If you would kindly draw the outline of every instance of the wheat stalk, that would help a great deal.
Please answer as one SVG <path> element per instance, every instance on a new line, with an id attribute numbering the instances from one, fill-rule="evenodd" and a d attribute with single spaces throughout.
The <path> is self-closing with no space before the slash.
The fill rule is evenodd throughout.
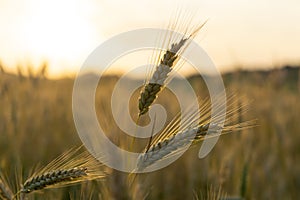
<path id="1" fill-rule="evenodd" d="M 54 188 L 61 187 L 80 182 L 85 181 L 97 179 L 101 178 L 105 176 L 105 174 L 101 168 L 102 164 L 97 160 L 88 152 L 81 146 L 81 147 L 75 149 L 73 148 L 60 156 L 54 160 L 45 167 L 39 170 L 26 180 L 23 185 L 19 193 L 30 193 L 34 191 L 42 190 L 48 188 Z"/>
<path id="2" fill-rule="evenodd" d="M 162 57 L 159 64 L 156 68 L 150 80 L 146 83 L 141 92 L 138 101 L 139 112 L 139 116 L 141 116 L 147 113 L 148 112 L 150 107 L 157 98 L 159 92 L 162 90 L 166 83 L 166 81 L 170 73 L 174 67 L 174 66 L 178 60 L 180 55 L 179 54 L 183 52 L 186 47 L 185 43 L 186 44 L 188 40 L 194 37 L 200 29 L 204 26 L 206 22 L 200 26 L 193 31 L 190 35 L 183 36 L 183 38 L 181 38 L 179 42 L 176 42 L 172 43 L 170 48 L 166 50 L 165 54 Z"/>
<path id="3" fill-rule="evenodd" d="M 202 105 L 202 109 L 195 111 L 191 111 L 184 120 L 185 120 L 182 124 L 183 129 L 179 130 L 178 126 L 179 120 L 176 118 L 163 130 L 161 134 L 156 136 L 150 143 L 143 153 L 139 156 L 137 164 L 137 170 L 140 171 L 159 161 L 169 157 L 177 154 L 185 150 L 191 145 L 196 144 L 206 139 L 219 136 L 221 134 L 226 134 L 231 132 L 253 127 L 255 124 L 255 120 L 238 123 L 234 122 L 240 115 L 247 110 L 240 111 L 247 105 L 241 105 L 236 108 L 230 108 L 226 113 L 222 114 L 221 111 L 216 113 L 212 116 L 208 117 L 211 113 L 209 111 L 210 105 L 207 101 Z M 231 119 L 223 124 L 218 122 L 222 115 L 225 115 Z M 195 122 L 194 117 L 200 114 L 204 114 L 200 117 L 198 125 L 194 125 Z M 222 103 L 216 106 L 221 108 Z M 230 103 L 233 104 L 237 102 L 235 101 Z M 232 99 L 234 97 L 229 97 Z"/>
<path id="4" fill-rule="evenodd" d="M 1 173 L 0 178 L 0 199 L 7 200 L 12 200 L 14 195 L 13 194 L 13 193 L 4 179 Z"/>

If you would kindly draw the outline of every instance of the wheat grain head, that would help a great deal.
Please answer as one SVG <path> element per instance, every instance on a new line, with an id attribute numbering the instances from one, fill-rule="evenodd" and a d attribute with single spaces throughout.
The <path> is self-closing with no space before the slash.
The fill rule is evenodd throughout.
<path id="1" fill-rule="evenodd" d="M 105 173 L 100 162 L 93 157 L 88 151 L 81 146 L 81 147 L 71 149 L 54 160 L 43 168 L 36 172 L 25 181 L 19 193 L 28 193 L 49 188 L 54 188 L 66 186 L 72 184 L 79 183 L 79 182 L 92 180 L 102 178 L 105 176 Z"/>
<path id="2" fill-rule="evenodd" d="M 199 26 L 189 34 L 186 33 L 179 41 L 173 42 L 163 55 L 161 57 L 162 51 L 159 54 L 157 60 L 156 58 L 155 70 L 152 75 L 150 79 L 145 84 L 143 88 L 140 93 L 139 99 L 138 100 L 139 116 L 146 114 L 149 110 L 150 107 L 157 98 L 159 92 L 163 90 L 164 86 L 165 86 L 170 73 L 174 68 L 174 67 L 180 58 L 180 54 L 182 54 L 189 44 L 191 39 L 195 37 L 199 30 L 204 26 L 206 22 Z M 164 39 L 170 42 L 172 39 L 173 34 L 171 32 L 170 35 L 166 35 Z"/>
<path id="3" fill-rule="evenodd" d="M 240 130 L 246 129 L 255 126 L 255 120 L 251 120 L 243 122 L 238 122 L 235 120 L 239 119 L 239 116 L 247 111 L 247 103 L 241 104 L 237 107 L 232 105 L 237 103 L 233 95 L 229 99 L 231 102 L 226 113 L 218 112 L 214 113 L 214 116 L 211 116 L 210 107 L 210 103 L 206 100 L 197 111 L 193 110 L 187 114 L 180 128 L 179 127 L 180 120 L 177 116 L 162 132 L 162 133 L 154 137 L 150 144 L 145 148 L 144 153 L 139 156 L 137 166 L 138 171 L 145 169 L 153 164 L 182 152 L 187 149 L 190 145 L 194 145 L 206 139 L 219 136 L 221 134 L 225 134 Z M 224 125 L 220 122 L 217 122 L 225 114 L 227 118 Z M 200 114 L 200 118 L 196 118 L 194 117 Z M 222 107 L 222 103 L 216 106 Z M 196 126 L 195 123 L 195 119 L 200 121 L 196 121 Z"/>

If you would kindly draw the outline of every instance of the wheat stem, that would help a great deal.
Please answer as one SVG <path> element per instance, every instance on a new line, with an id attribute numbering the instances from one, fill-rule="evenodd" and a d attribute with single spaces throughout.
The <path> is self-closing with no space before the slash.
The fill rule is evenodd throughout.
<path id="1" fill-rule="evenodd" d="M 12 200 L 14 195 L 13 194 L 11 190 L 8 186 L 6 182 L 3 179 L 2 181 L 2 176 L 0 176 L 0 198 L 4 200 Z"/>

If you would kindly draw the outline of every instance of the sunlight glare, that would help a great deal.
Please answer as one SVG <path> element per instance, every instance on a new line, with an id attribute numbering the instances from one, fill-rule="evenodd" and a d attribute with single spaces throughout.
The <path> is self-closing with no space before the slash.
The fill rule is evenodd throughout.
<path id="1" fill-rule="evenodd" d="M 49 60 L 52 64 L 61 61 L 67 62 L 74 65 L 83 62 L 88 53 L 92 50 L 96 36 L 95 36 L 90 22 L 87 15 L 89 7 L 83 7 L 76 1 L 70 1 L 72 0 L 64 1 L 55 0 L 53 1 L 44 1 L 42 2 L 36 1 L 33 8 L 24 25 L 24 40 L 27 51 L 30 55 L 30 57 L 36 58 L 37 57 Z M 54 71 L 64 71 L 60 69 L 54 69 Z"/>

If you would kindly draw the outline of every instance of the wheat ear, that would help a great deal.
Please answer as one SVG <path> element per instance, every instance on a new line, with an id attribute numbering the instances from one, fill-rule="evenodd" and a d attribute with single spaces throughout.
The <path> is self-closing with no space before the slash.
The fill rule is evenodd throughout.
<path id="1" fill-rule="evenodd" d="M 35 173 L 29 178 L 25 182 L 19 192 L 22 193 L 29 193 L 40 190 L 48 188 L 61 187 L 68 185 L 73 184 L 84 181 L 92 180 L 101 178 L 105 176 L 105 174 L 102 169 L 102 164 L 86 151 L 82 146 L 78 148 L 73 148 L 60 156 L 54 160 L 45 167 Z"/>
<path id="2" fill-rule="evenodd" d="M 87 172 L 87 168 L 74 168 L 70 169 L 62 169 L 45 173 L 41 175 L 38 175 L 27 180 L 24 184 L 22 189 L 21 190 L 22 193 L 29 193 L 35 190 L 40 190 L 53 185 L 65 182 L 69 182 L 83 178 L 88 176 Z"/>
<path id="3" fill-rule="evenodd" d="M 220 132 L 223 129 L 222 135 L 223 134 L 242 129 L 244 129 L 250 125 L 248 121 L 245 123 L 240 123 L 236 125 L 232 126 L 228 126 L 223 128 L 217 124 L 209 124 L 201 125 L 198 127 L 188 129 L 174 134 L 169 138 L 164 139 L 156 144 L 151 146 L 149 150 L 146 153 L 139 155 L 137 167 L 140 171 L 141 170 L 147 167 L 171 154 L 175 154 L 180 152 L 176 152 L 184 149 L 188 145 L 192 144 L 196 144 L 199 142 L 209 138 L 219 136 Z M 210 127 L 210 131 L 208 131 L 208 127 Z"/>
<path id="4" fill-rule="evenodd" d="M 139 156 L 137 164 L 137 169 L 140 171 L 157 162 L 181 152 L 187 148 L 192 144 L 196 144 L 206 139 L 235 131 L 253 127 L 255 125 L 255 121 L 249 121 L 238 123 L 234 121 L 239 117 L 241 108 L 247 107 L 245 105 L 241 105 L 237 108 L 232 108 L 228 110 L 225 114 L 231 119 L 223 124 L 218 122 L 222 115 L 221 111 L 214 114 L 216 115 L 208 117 L 206 116 L 210 115 L 209 110 L 209 104 L 210 103 L 206 102 L 202 105 L 202 109 L 195 111 L 191 111 L 185 118 L 185 120 L 182 124 L 183 130 L 179 130 L 177 124 L 180 121 L 176 118 L 163 130 L 161 134 L 156 136 L 144 151 L 144 153 Z M 198 125 L 195 126 L 195 116 L 200 114 L 204 113 L 200 117 Z M 221 107 L 222 103 L 216 107 Z M 243 110 L 244 113 L 247 110 Z M 217 123 L 213 123 L 215 120 Z"/>
<path id="5" fill-rule="evenodd" d="M 180 49 L 185 43 L 187 39 L 188 38 L 184 38 L 178 43 L 173 43 L 171 49 L 167 50 L 163 57 L 163 58 L 158 66 L 157 66 L 155 71 L 150 81 L 146 84 L 144 88 L 141 92 L 139 99 L 139 116 L 140 116 L 148 112 L 149 108 L 155 100 L 156 99 L 158 94 L 162 89 L 163 85 L 164 85 L 167 78 L 172 69 L 173 65 L 175 61 L 178 57 L 177 53 Z"/>
<path id="6" fill-rule="evenodd" d="M 204 23 L 196 29 L 189 35 L 185 36 L 178 42 L 172 43 L 170 48 L 168 49 L 162 57 L 159 64 L 156 68 L 151 78 L 145 85 L 140 94 L 140 96 L 138 100 L 139 104 L 138 103 L 139 109 L 139 116 L 141 116 L 147 113 L 149 109 L 152 104 L 156 99 L 158 94 L 163 88 L 170 73 L 174 67 L 174 66 L 180 55 L 181 51 L 184 51 L 184 47 L 188 40 L 194 37 L 197 33 L 205 24 L 206 23 Z"/>
<path id="7" fill-rule="evenodd" d="M 0 199 L 7 200 L 12 200 L 14 196 L 13 193 L 9 187 L 7 183 L 4 179 L 1 173 L 0 176 Z"/>

